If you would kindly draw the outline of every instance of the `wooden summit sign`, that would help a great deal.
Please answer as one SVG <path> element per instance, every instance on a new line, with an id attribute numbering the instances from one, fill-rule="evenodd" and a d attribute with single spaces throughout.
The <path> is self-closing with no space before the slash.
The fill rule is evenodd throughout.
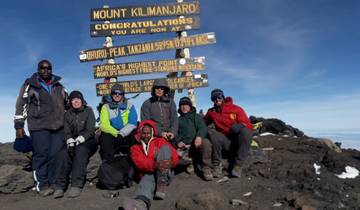
<path id="1" fill-rule="evenodd" d="M 179 18 L 171 19 L 149 20 L 138 21 L 130 22 L 122 22 L 102 23 L 90 24 L 90 33 L 91 37 L 117 36 L 130 35 L 143 34 L 156 33 L 173 32 L 198 29 L 200 28 L 200 20 L 199 16 L 192 16 L 194 17 Z"/>
<path id="2" fill-rule="evenodd" d="M 92 21 L 101 21 L 119 19 L 140 18 L 149 17 L 170 16 L 189 15 L 200 14 L 200 5 L 198 1 L 193 2 L 179 3 L 172 3 L 157 5 L 135 6 L 122 7 L 110 8 L 102 8 L 92 9 L 90 13 L 90 17 Z"/>
<path id="3" fill-rule="evenodd" d="M 153 83 L 155 79 L 149 79 L 147 80 L 140 80 L 126 81 L 111 83 L 100 83 L 96 84 L 97 94 L 99 96 L 110 94 L 111 88 L 114 84 L 121 84 L 124 88 L 126 93 L 132 93 L 151 92 L 151 90 Z M 196 75 L 189 77 L 181 77 L 167 78 L 167 79 L 169 86 L 172 90 L 179 89 L 186 89 L 191 88 L 204 87 L 208 86 L 208 81 L 206 73 L 201 75 Z"/>
<path id="4" fill-rule="evenodd" d="M 207 33 L 180 38 L 176 38 L 167 40 L 163 40 L 157 41 L 126 45 L 112 47 L 106 48 L 102 48 L 80 51 L 80 61 L 83 62 L 98 60 L 108 59 L 116 57 L 121 57 L 141 54 L 169 50 L 186 48 L 204 45 L 211 44 L 215 43 L 216 41 L 215 37 L 215 33 L 211 32 L 212 33 Z"/>
<path id="5" fill-rule="evenodd" d="M 93 66 L 94 74 L 94 78 L 102 78 L 122 76 L 131 75 L 146 74 L 155 73 L 172 72 L 176 72 L 198 70 L 204 70 L 205 66 L 205 57 L 195 57 L 193 58 L 186 58 L 188 59 L 183 58 L 179 59 L 163 60 L 136 62 L 117 64 L 95 65 Z"/>

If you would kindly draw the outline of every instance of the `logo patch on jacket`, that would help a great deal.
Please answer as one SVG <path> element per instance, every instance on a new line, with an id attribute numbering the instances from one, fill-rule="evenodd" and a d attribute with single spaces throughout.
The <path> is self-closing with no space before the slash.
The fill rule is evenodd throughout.
<path id="1" fill-rule="evenodd" d="M 229 115 L 230 119 L 235 121 L 237 118 L 236 114 L 234 113 L 230 113 Z"/>

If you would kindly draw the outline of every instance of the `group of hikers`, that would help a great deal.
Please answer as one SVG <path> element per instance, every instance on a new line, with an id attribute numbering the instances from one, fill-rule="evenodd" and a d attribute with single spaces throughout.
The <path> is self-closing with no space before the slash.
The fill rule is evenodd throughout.
<path id="1" fill-rule="evenodd" d="M 67 197 L 74 198 L 80 195 L 85 183 L 87 166 L 90 158 L 100 146 L 100 155 L 103 163 L 112 161 L 119 156 L 128 156 L 129 163 L 134 171 L 132 178 L 138 182 L 134 197 L 125 199 L 124 205 L 125 209 L 150 209 L 152 199 L 164 199 L 167 186 L 174 177 L 174 169 L 178 164 L 180 158 L 190 157 L 186 170 L 190 172 L 195 169 L 199 171 L 204 180 L 209 181 L 223 176 L 223 153 L 225 152 L 228 163 L 227 171 L 229 177 L 240 177 L 243 164 L 249 151 L 252 137 L 252 126 L 246 114 L 242 108 L 234 104 L 231 97 L 225 97 L 224 92 L 218 88 L 211 91 L 211 99 L 213 106 L 207 112 L 205 116 L 198 114 L 190 99 L 186 97 L 181 98 L 177 110 L 175 102 L 169 95 L 170 89 L 165 78 L 154 81 L 151 93 L 151 97 L 142 104 L 140 114 L 140 123 L 135 107 L 125 96 L 124 88 L 119 83 L 112 86 L 111 93 L 99 109 L 99 129 L 101 133 L 99 137 L 95 137 L 96 121 L 92 108 L 88 106 L 81 92 L 74 90 L 68 95 L 60 81 L 60 77 L 52 74 L 52 64 L 47 60 L 43 60 L 38 63 L 38 71 L 25 81 L 21 88 L 16 104 L 16 111 L 14 120 L 17 139 L 23 139 L 25 134 L 24 125 L 26 120 L 32 143 L 32 169 L 37 192 L 43 197 L 52 195 L 56 198 L 62 198 L 70 182 Z"/>

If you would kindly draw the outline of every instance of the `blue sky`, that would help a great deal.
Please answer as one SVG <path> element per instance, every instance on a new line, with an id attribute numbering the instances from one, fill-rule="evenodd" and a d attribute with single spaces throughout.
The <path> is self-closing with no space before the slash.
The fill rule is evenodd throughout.
<path id="1" fill-rule="evenodd" d="M 360 30 L 358 26 L 360 1 L 354 0 L 319 0 L 315 1 L 307 0 L 233 0 L 229 1 L 201 0 L 201 30 L 189 31 L 188 35 L 210 32 L 216 32 L 217 45 L 204 46 L 190 49 L 191 56 L 206 56 L 206 72 L 209 76 L 209 87 L 196 89 L 198 109 L 211 107 L 210 92 L 213 88 L 220 88 L 250 115 L 281 119 L 287 123 L 306 131 L 354 131 L 360 133 L 360 87 L 359 83 L 360 73 Z M 0 63 L 1 73 L 0 82 L 1 86 L 0 93 L 0 141 L 12 141 L 15 135 L 13 124 L 14 107 L 19 88 L 25 79 L 35 72 L 38 61 L 44 58 L 52 60 L 54 73 L 63 77 L 63 83 L 69 91 L 76 89 L 83 91 L 86 99 L 91 106 L 95 107 L 99 100 L 95 92 L 95 84 L 102 79 L 93 80 L 92 65 L 100 64 L 100 61 L 79 63 L 79 51 L 101 47 L 105 38 L 91 38 L 89 34 L 90 17 L 90 8 L 98 8 L 105 4 L 115 7 L 120 6 L 154 4 L 176 1 L 155 0 L 151 1 L 134 0 L 110 1 L 81 0 L 75 1 L 45 0 L 26 1 L 14 0 L 3 2 L 0 11 L 1 32 L 0 37 Z M 174 38 L 174 33 L 115 37 L 114 45 Z M 162 52 L 116 59 L 116 63 L 157 59 L 169 59 L 174 58 L 175 51 Z M 149 97 L 149 93 L 144 93 L 133 101 L 138 109 L 144 100 Z M 160 77 L 165 75 L 136 76 L 120 78 L 126 80 Z M 183 94 L 177 94 L 176 101 Z"/>

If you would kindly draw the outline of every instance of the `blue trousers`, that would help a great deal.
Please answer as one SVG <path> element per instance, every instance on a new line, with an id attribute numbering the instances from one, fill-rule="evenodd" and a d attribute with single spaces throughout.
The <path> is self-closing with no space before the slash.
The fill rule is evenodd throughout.
<path id="1" fill-rule="evenodd" d="M 62 129 L 54 131 L 49 130 L 29 131 L 32 139 L 33 152 L 32 163 L 33 175 L 35 183 L 36 190 L 39 191 L 44 188 L 48 187 L 53 184 L 54 184 L 55 180 L 55 170 L 56 172 L 55 163 L 55 156 L 61 149 L 65 148 L 64 131 Z"/>

